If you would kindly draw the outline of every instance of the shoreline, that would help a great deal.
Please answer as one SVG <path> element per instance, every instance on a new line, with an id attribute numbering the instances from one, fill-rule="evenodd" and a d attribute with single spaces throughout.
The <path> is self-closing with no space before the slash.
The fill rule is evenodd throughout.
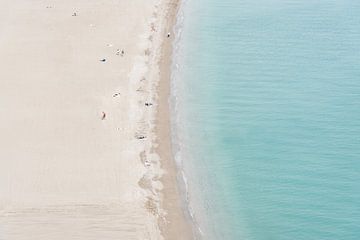
<path id="1" fill-rule="evenodd" d="M 161 48 L 161 54 L 159 63 L 160 71 L 160 77 L 159 84 L 157 88 L 158 94 L 158 104 L 156 116 L 155 133 L 157 137 L 157 146 L 155 150 L 160 157 L 161 167 L 165 172 L 161 178 L 161 181 L 163 185 L 162 194 L 162 207 L 167 213 L 166 222 L 160 219 L 159 224 L 160 229 L 165 239 L 173 239 L 186 240 L 193 239 L 191 224 L 185 215 L 185 209 L 183 209 L 182 199 L 179 184 L 177 180 L 178 170 L 175 161 L 172 149 L 171 131 L 170 106 L 169 102 L 171 81 L 171 69 L 173 57 L 174 27 L 177 21 L 177 15 L 181 4 L 181 0 L 170 0 L 169 5 L 169 10 L 167 14 L 167 19 L 165 28 L 167 32 L 171 32 L 171 37 L 167 39 L 166 36 Z"/>

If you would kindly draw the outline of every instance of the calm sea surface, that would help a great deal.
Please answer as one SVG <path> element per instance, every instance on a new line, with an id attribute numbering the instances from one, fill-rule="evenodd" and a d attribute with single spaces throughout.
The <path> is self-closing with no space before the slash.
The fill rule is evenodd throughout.
<path id="1" fill-rule="evenodd" d="M 183 5 L 178 24 L 179 38 L 176 43 L 172 90 L 174 138 L 176 158 L 186 178 L 187 192 L 186 197 L 196 225 L 202 232 L 202 239 L 223 240 L 360 240 L 360 1 L 356 0 L 186 0 Z"/>

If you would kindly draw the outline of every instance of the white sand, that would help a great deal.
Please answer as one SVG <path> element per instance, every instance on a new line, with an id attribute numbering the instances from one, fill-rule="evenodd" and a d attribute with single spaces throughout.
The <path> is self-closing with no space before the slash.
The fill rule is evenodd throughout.
<path id="1" fill-rule="evenodd" d="M 154 138 L 153 124 L 156 108 L 156 88 L 159 76 L 158 62 L 161 42 L 167 29 L 163 29 L 166 13 L 169 6 L 166 1 L 152 0 L 44 0 L 0 0 L 0 67 L 0 228 L 0 239 L 12 240 L 103 239 L 163 239 L 157 221 L 165 215 L 159 207 L 159 191 L 162 187 L 159 179 L 162 173 L 157 155 L 152 150 Z M 124 56 L 116 55 L 117 49 L 124 50 Z M 152 102 L 155 106 L 145 106 L 145 102 Z M 103 111 L 107 116 L 102 120 Z M 142 135 L 146 139 L 138 139 Z M 72 16 L 75 11 L 77 16 Z"/>

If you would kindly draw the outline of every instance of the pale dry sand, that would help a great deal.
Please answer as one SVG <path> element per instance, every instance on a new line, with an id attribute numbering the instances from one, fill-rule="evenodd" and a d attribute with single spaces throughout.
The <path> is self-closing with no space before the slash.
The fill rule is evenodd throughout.
<path id="1" fill-rule="evenodd" d="M 0 0 L 0 115 L 0 239 L 10 240 L 107 239 L 189 239 L 191 235 L 181 210 L 170 149 L 167 103 L 169 70 L 170 42 L 165 36 L 171 27 L 176 9 L 176 0 L 128 0 L 116 1 L 99 0 L 95 1 L 81 0 Z"/>

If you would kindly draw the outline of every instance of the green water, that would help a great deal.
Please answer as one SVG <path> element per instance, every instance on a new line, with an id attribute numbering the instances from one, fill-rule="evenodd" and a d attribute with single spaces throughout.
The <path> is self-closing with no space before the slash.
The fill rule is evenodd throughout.
<path id="1" fill-rule="evenodd" d="M 173 85 L 174 129 L 176 157 L 187 179 L 188 192 L 186 196 L 197 227 L 201 229 L 203 239 L 300 240 L 360 240 L 360 1 L 320 0 L 195 0 L 187 0 L 182 8 L 183 21 L 179 23 L 181 34 L 176 44 Z"/>

